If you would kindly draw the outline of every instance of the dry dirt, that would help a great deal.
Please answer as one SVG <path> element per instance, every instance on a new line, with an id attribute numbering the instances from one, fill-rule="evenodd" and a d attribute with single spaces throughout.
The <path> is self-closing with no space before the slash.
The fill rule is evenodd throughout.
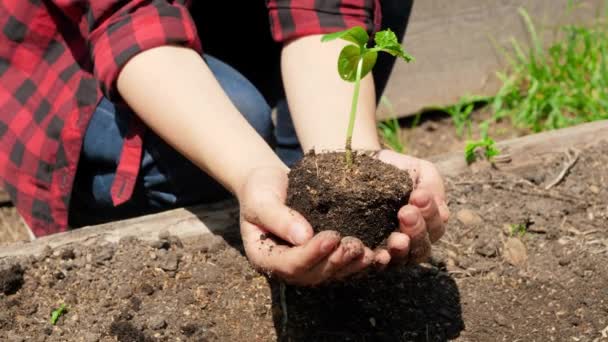
<path id="1" fill-rule="evenodd" d="M 0 285 L 5 294 L 0 294 L 0 340 L 16 341 L 387 341 L 599 341 L 608 336 L 608 144 L 604 142 L 580 152 L 573 167 L 555 187 L 545 190 L 569 161 L 565 155 L 557 155 L 548 163 L 514 174 L 489 169 L 447 180 L 450 207 L 453 214 L 446 235 L 434 250 L 433 260 L 429 264 L 397 266 L 383 273 L 372 273 L 366 278 L 314 289 L 294 288 L 270 281 L 254 272 L 243 255 L 237 231 L 221 237 L 204 237 L 196 241 L 182 241 L 170 236 L 162 236 L 153 244 L 127 239 L 116 245 L 77 246 L 48 252 L 35 258 L 2 261 Z M 49 321 L 51 311 L 62 303 L 68 304 L 68 312 L 53 326 Z M 21 286 L 18 268 L 8 269 L 16 263 L 23 267 L 23 284 L 16 293 L 4 290 Z"/>

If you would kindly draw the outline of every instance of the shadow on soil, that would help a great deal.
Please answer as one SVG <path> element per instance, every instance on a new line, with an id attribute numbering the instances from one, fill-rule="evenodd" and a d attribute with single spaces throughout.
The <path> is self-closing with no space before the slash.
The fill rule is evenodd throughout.
<path id="1" fill-rule="evenodd" d="M 453 279 L 436 268 L 413 266 L 396 269 L 379 274 L 374 274 L 365 279 L 313 289 L 305 288 L 285 287 L 284 301 L 281 300 L 281 287 L 277 282 L 272 282 L 274 323 L 281 341 L 445 341 L 456 338 L 464 328 L 459 291 Z M 283 311 L 283 305 L 287 306 L 287 317 Z"/>

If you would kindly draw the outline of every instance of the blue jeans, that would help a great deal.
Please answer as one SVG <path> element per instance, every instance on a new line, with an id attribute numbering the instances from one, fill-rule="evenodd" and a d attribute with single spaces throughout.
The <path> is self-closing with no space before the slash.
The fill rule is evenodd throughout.
<path id="1" fill-rule="evenodd" d="M 79 165 L 72 194 L 69 217 L 70 226 L 75 227 L 100 223 L 137 216 L 190 205 L 215 201 L 228 198 L 230 194 L 219 184 L 166 143 L 149 129 L 144 138 L 143 154 L 140 171 L 132 198 L 124 204 L 117 207 L 113 206 L 110 192 L 130 119 L 134 113 L 127 107 L 120 107 L 104 98 L 99 104 L 93 115 L 85 134 Z M 285 100 L 278 101 L 276 125 L 271 121 L 271 108 L 255 86 L 232 67 L 213 57 L 204 55 L 206 62 L 228 96 L 254 129 L 273 147 L 278 155 L 287 165 L 291 165 L 302 157 L 302 151 L 298 142 L 287 105 Z"/>

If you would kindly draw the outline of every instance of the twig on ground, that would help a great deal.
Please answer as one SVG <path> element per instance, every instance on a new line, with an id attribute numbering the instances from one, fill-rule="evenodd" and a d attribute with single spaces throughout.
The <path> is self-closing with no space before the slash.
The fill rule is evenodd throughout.
<path id="1" fill-rule="evenodd" d="M 548 190 L 560 183 L 575 164 L 578 160 L 580 155 L 580 151 L 573 149 L 569 149 L 567 153 L 568 161 L 562 170 L 556 178 L 555 180 L 554 180 L 545 187 L 545 190 Z"/>
<path id="2" fill-rule="evenodd" d="M 461 186 L 462 185 L 481 185 L 485 184 L 492 185 L 508 183 L 518 184 L 522 183 L 531 186 L 536 186 L 535 184 L 530 181 L 527 180 L 522 178 L 523 179 L 515 179 L 517 180 L 509 179 L 499 179 L 493 180 L 471 181 L 467 181 L 455 182 L 452 184 Z"/>

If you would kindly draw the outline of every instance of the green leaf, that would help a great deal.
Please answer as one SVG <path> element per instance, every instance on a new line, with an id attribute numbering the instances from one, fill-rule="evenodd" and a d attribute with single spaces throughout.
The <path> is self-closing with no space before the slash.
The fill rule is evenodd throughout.
<path id="1" fill-rule="evenodd" d="M 341 78 L 346 81 L 351 82 L 355 82 L 356 80 L 357 67 L 359 60 L 361 57 L 361 50 L 358 46 L 352 45 L 348 45 L 342 49 L 338 61 L 338 70 Z M 361 78 L 363 79 L 373 68 L 377 59 L 377 52 L 367 51 L 363 55 L 363 61 Z"/>
<path id="2" fill-rule="evenodd" d="M 53 310 L 51 314 L 51 324 L 54 325 L 56 324 L 58 320 L 63 314 L 67 312 L 67 308 L 66 308 L 65 304 L 61 304 L 61 306 L 57 309 Z"/>
<path id="3" fill-rule="evenodd" d="M 361 47 L 365 46 L 369 40 L 369 36 L 366 30 L 360 26 L 356 26 L 350 29 L 338 32 L 327 34 L 322 37 L 322 42 L 326 42 L 331 41 L 337 39 L 342 39 L 356 44 Z"/>
<path id="4" fill-rule="evenodd" d="M 377 51 L 382 51 L 403 59 L 407 62 L 413 61 L 415 59 L 405 51 L 399 42 L 394 32 L 389 29 L 377 32 L 374 38 L 376 46 L 370 50 Z"/>

